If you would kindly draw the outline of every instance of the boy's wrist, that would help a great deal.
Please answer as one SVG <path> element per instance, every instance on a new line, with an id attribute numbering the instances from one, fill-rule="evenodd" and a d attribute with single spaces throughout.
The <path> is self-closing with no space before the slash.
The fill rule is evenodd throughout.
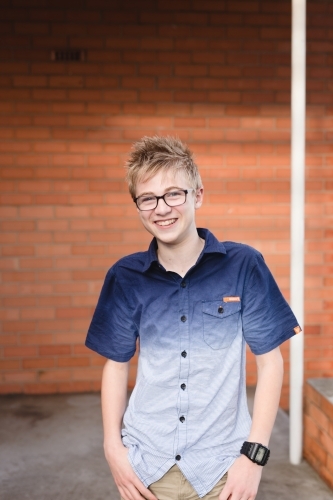
<path id="1" fill-rule="evenodd" d="M 115 438 L 114 436 L 112 439 L 104 440 L 104 450 L 106 455 L 109 456 L 115 456 L 119 451 L 124 449 L 125 448 L 120 437 Z"/>

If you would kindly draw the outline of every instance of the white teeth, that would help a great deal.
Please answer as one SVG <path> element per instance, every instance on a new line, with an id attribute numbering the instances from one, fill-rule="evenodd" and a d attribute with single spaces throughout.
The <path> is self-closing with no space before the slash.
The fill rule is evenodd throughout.
<path id="1" fill-rule="evenodd" d="M 175 219 L 170 219 L 172 220 L 158 221 L 157 220 L 156 224 L 162 226 L 167 226 L 172 224 L 177 220 Z"/>

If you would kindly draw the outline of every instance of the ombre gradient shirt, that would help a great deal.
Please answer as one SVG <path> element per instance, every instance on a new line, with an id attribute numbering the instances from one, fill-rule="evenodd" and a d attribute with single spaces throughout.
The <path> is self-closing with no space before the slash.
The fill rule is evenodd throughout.
<path id="1" fill-rule="evenodd" d="M 137 381 L 124 416 L 123 443 L 129 450 L 129 460 L 136 474 L 146 486 L 158 480 L 176 463 L 201 498 L 208 493 L 225 473 L 240 454 L 241 445 L 249 434 L 251 422 L 247 406 L 245 378 L 245 348 L 247 343 L 254 354 L 259 355 L 268 352 L 301 330 L 296 319 L 273 278 L 260 253 L 248 246 L 231 242 L 220 243 L 208 230 L 198 229 L 198 233 L 205 241 L 205 246 L 197 262 L 183 278 L 174 272 L 168 272 L 158 263 L 155 239 L 146 252 L 137 253 L 121 259 L 108 271 L 87 337 L 86 345 L 107 358 L 124 363 L 133 357 L 139 339 L 139 355 Z"/>

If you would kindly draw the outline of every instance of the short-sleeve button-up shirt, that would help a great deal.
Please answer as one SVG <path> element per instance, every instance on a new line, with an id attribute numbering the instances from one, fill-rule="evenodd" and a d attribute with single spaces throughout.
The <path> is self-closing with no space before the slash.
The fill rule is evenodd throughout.
<path id="1" fill-rule="evenodd" d="M 174 272 L 168 272 L 158 263 L 155 239 L 146 252 L 140 252 L 121 259 L 108 272 L 87 336 L 86 345 L 107 358 L 120 362 L 127 362 L 134 355 L 139 337 L 139 355 L 137 381 L 124 416 L 123 443 L 129 450 L 129 460 L 136 474 L 146 486 L 158 480 L 176 463 L 201 498 L 208 493 L 239 456 L 242 443 L 248 438 L 251 422 L 247 407 L 245 376 L 246 342 L 254 354 L 265 354 L 301 330 L 296 319 L 282 295 L 261 254 L 249 246 L 231 242 L 220 243 L 208 230 L 198 228 L 198 233 L 205 241 L 205 246 L 195 265 L 182 277 Z"/>

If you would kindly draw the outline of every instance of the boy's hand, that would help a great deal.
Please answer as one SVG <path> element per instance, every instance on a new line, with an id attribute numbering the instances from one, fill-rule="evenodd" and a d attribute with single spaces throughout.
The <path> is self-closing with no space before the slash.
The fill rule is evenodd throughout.
<path id="1" fill-rule="evenodd" d="M 114 449 L 111 453 L 106 453 L 106 457 L 112 474 L 122 499 L 127 500 L 142 500 L 143 498 L 149 500 L 157 500 L 157 498 L 147 489 L 134 472 L 130 464 L 127 456 L 128 452 L 127 448 L 121 445 L 115 453 Z"/>
<path id="2" fill-rule="evenodd" d="M 262 467 L 252 462 L 242 454 L 228 470 L 228 477 L 225 485 L 219 497 L 219 500 L 243 500 L 254 500 L 256 497 L 262 473 Z"/>

